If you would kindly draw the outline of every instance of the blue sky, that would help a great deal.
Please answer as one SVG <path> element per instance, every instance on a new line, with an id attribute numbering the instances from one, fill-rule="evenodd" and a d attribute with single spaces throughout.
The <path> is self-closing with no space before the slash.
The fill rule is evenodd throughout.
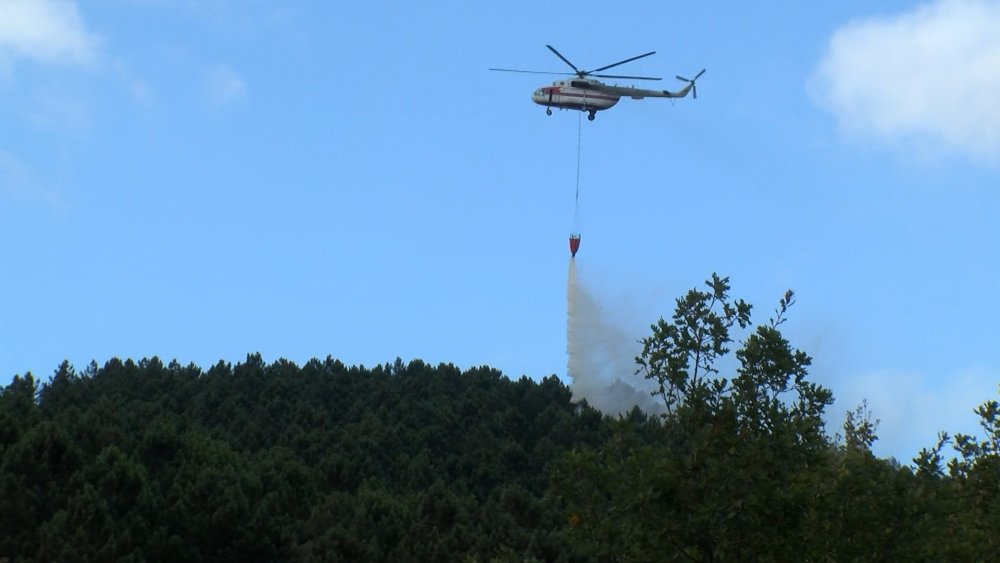
<path id="1" fill-rule="evenodd" d="M 975 432 L 974 406 L 996 396 L 1000 363 L 994 326 L 1000 170 L 1000 38 L 1000 6 L 993 2 L 688 3 L 632 2 L 377 3 L 162 0 L 0 0 L 0 381 L 29 371 L 46 379 L 64 358 L 82 368 L 93 359 L 158 357 L 206 366 L 258 351 L 268 360 L 334 356 L 349 364 L 373 365 L 397 358 L 494 366 L 511 376 L 566 375 L 566 239 L 573 222 L 578 112 L 545 113 L 529 96 L 550 77 L 488 72 L 487 67 L 566 70 L 544 46 L 551 43 L 581 68 L 594 68 L 654 49 L 657 54 L 615 70 L 664 77 L 663 87 L 677 89 L 672 77 L 705 69 L 697 99 L 625 101 L 582 126 L 579 276 L 622 332 L 639 340 L 659 316 L 671 314 L 674 299 L 715 272 L 732 277 L 733 293 L 753 303 L 762 322 L 787 287 L 799 294 L 786 331 L 814 360 L 813 377 L 835 391 L 830 430 L 864 397 L 881 420 L 879 453 L 908 460 L 941 430 Z"/>

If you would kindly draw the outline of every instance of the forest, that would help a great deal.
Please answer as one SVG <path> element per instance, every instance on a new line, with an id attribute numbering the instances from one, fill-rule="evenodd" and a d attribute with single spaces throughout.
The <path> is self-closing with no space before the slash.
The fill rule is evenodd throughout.
<path id="1" fill-rule="evenodd" d="M 787 340 L 781 330 L 795 301 L 787 291 L 768 320 L 753 322 L 751 305 L 730 296 L 729 279 L 715 276 L 678 299 L 673 314 L 652 324 L 634 368 L 655 383 L 666 414 L 651 417 L 638 410 L 613 418 L 572 399 L 571 389 L 557 377 L 513 379 L 487 366 L 468 369 L 399 360 L 374 367 L 348 366 L 333 358 L 267 363 L 256 353 L 235 364 L 221 361 L 207 369 L 154 358 L 92 362 L 80 372 L 66 361 L 45 381 L 19 374 L 0 393 L 0 561 L 810 561 L 995 561 L 1000 541 L 1000 404 L 989 399 L 977 409 L 984 437 L 941 434 L 912 460 L 880 459 L 871 452 L 878 426 L 863 404 L 845 415 L 842 426 L 831 431 L 825 423 L 833 392 L 809 380 L 810 357 Z"/>

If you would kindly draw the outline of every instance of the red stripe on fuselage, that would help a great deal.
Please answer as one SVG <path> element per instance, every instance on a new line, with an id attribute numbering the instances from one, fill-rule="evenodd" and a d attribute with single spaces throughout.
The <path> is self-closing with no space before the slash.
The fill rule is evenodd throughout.
<path id="1" fill-rule="evenodd" d="M 559 87 L 548 87 L 541 90 L 549 96 L 561 96 L 588 99 L 598 99 L 610 101 L 616 101 L 620 100 L 620 96 L 612 96 L 597 94 L 570 92 L 565 92 Z"/>

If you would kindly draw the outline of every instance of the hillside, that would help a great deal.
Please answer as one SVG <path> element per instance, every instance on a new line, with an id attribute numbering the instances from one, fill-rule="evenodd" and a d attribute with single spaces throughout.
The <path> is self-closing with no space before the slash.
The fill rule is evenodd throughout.
<path id="1" fill-rule="evenodd" d="M 555 506 L 544 502 L 547 468 L 564 450 L 600 443 L 609 430 L 596 411 L 571 404 L 569 391 L 557 378 L 511 380 L 486 367 L 462 371 L 450 365 L 429 366 L 419 361 L 374 367 L 348 367 L 335 360 L 313 360 L 300 367 L 283 360 L 266 365 L 257 354 L 236 365 L 220 363 L 207 370 L 151 359 L 138 362 L 113 360 L 78 373 L 64 363 L 50 381 L 39 386 L 32 377 L 18 378 L 0 395 L 0 493 L 8 508 L 0 513 L 0 555 L 33 557 L 39 560 L 192 560 L 246 561 L 305 560 L 452 560 L 458 554 L 483 561 L 509 552 L 557 560 L 562 550 L 558 534 L 563 520 Z"/>
<path id="2" fill-rule="evenodd" d="M 842 429 L 830 437 L 824 417 L 834 393 L 809 380 L 810 356 L 791 346 L 780 330 L 795 296 L 789 290 L 768 322 L 752 324 L 750 304 L 729 298 L 728 279 L 713 275 L 705 291 L 692 290 L 678 301 L 672 320 L 659 319 L 636 361 L 639 374 L 656 385 L 665 414 L 651 417 L 636 409 L 615 419 L 571 399 L 571 390 L 556 377 L 513 380 L 486 366 L 463 371 L 445 363 L 434 367 L 417 360 L 367 368 L 314 358 L 301 367 L 282 359 L 267 365 L 256 353 L 237 365 L 220 362 L 207 370 L 152 359 L 92 363 L 80 374 L 65 362 L 46 383 L 18 375 L 0 394 L 0 556 L 19 561 L 981 561 L 994 559 L 1000 542 L 1000 402 L 988 400 L 976 410 L 986 438 L 943 435 L 907 465 L 873 455 L 878 423 L 863 405 L 848 413 Z M 739 366 L 727 374 L 718 367 L 730 354 Z"/>

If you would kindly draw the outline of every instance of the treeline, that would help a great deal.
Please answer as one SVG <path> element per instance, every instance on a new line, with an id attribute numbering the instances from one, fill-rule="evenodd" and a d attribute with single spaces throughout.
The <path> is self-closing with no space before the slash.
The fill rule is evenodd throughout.
<path id="1" fill-rule="evenodd" d="M 207 370 L 154 359 L 93 363 L 80 373 L 65 362 L 47 382 L 18 376 L 0 392 L 0 560 L 22 561 L 991 561 L 1000 551 L 1000 404 L 989 400 L 978 409 L 986 439 L 945 435 L 906 465 L 872 455 L 878 425 L 863 406 L 848 414 L 842 429 L 830 436 L 823 421 L 833 393 L 808 379 L 809 355 L 791 346 L 780 331 L 795 297 L 788 291 L 767 323 L 752 324 L 750 304 L 730 298 L 728 280 L 713 275 L 706 290 L 693 290 L 678 300 L 673 316 L 654 324 L 636 364 L 639 372 L 657 384 L 667 415 L 650 418 L 637 411 L 616 420 L 572 401 L 570 391 L 558 378 L 512 380 L 487 367 L 466 370 L 414 361 L 366 368 L 346 366 L 332 357 L 298 366 L 282 359 L 267 365 L 257 354 L 236 365 L 221 362 Z M 735 368 L 722 374 L 719 360 L 729 355 Z"/>
<path id="2" fill-rule="evenodd" d="M 138 362 L 113 360 L 78 373 L 65 362 L 48 382 L 39 386 L 31 376 L 17 377 L 0 395 L 0 556 L 47 561 L 425 561 L 510 559 L 525 556 L 554 561 L 569 555 L 560 531 L 565 518 L 554 504 L 545 502 L 549 464 L 569 449 L 602 444 L 610 430 L 597 411 L 571 403 L 569 389 L 556 378 L 511 380 L 486 367 L 462 371 L 450 365 L 430 366 L 418 361 L 367 368 L 349 367 L 334 359 L 313 360 L 300 367 L 283 359 L 267 365 L 258 354 L 235 366 L 221 362 L 206 371 L 152 358 Z"/>

